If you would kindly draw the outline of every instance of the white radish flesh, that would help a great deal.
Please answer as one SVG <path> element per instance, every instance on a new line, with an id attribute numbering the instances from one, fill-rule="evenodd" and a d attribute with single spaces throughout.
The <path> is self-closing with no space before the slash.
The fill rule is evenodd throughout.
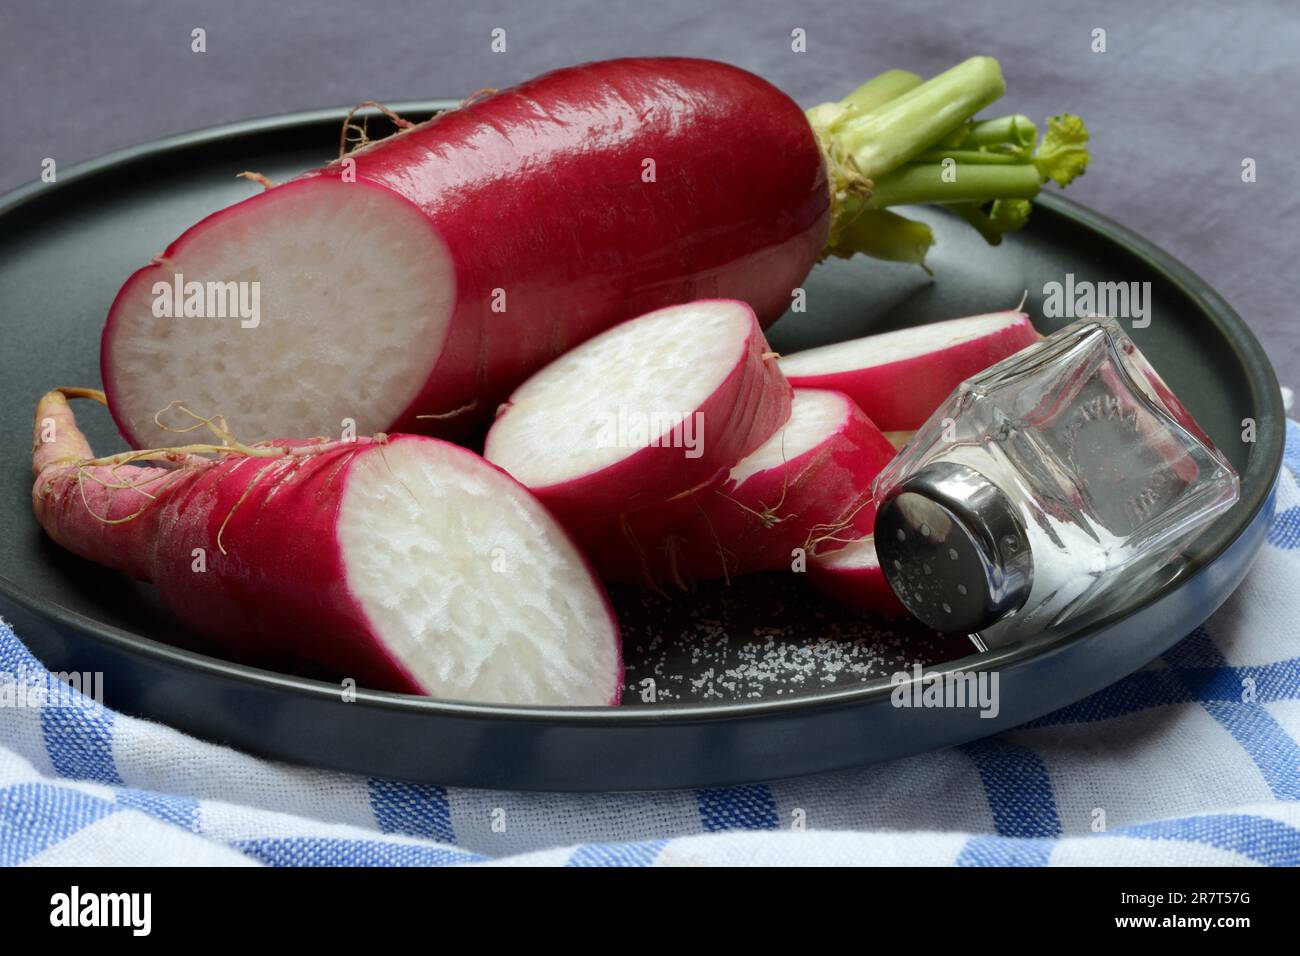
<path id="1" fill-rule="evenodd" d="M 170 400 L 183 398 L 189 408 L 224 414 L 241 440 L 252 441 L 292 434 L 339 436 L 350 420 L 356 435 L 386 431 L 415 400 L 446 341 L 457 288 L 453 266 L 445 247 L 419 210 L 390 191 L 361 183 L 317 178 L 294 182 L 265 193 L 257 204 L 219 211 L 172 246 L 166 259 L 137 272 L 121 289 L 102 339 L 101 370 L 119 429 L 136 448 L 172 445 L 177 437 L 156 425 L 155 416 Z M 208 311 L 208 282 L 213 282 L 212 305 L 227 317 L 186 317 L 174 294 L 178 275 L 182 284 L 202 283 L 204 312 Z M 169 299 L 174 316 L 158 315 Z M 238 315 L 237 304 L 253 317 Z"/>
<path id="2" fill-rule="evenodd" d="M 393 441 L 381 454 L 369 454 L 352 466 L 340 510 L 338 536 L 346 561 L 347 584 L 389 652 L 407 668 L 425 693 L 441 699 L 528 704 L 604 705 L 618 702 L 622 676 L 618 627 L 607 599 L 580 551 L 533 496 L 473 454 L 438 441 Z"/>

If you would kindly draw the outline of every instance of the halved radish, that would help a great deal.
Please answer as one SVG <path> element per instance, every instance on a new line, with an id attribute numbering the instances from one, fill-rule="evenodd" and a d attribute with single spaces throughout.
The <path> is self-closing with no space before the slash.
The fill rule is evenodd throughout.
<path id="1" fill-rule="evenodd" d="M 887 432 L 916 430 L 962 381 L 1038 340 L 1038 335 L 1024 312 L 1008 311 L 956 319 L 888 332 L 782 356 L 779 366 L 795 387 L 836 389 L 850 396 L 879 428 Z"/>
<path id="2" fill-rule="evenodd" d="M 889 585 L 879 564 L 874 545 L 874 538 L 868 535 L 832 552 L 817 555 L 809 561 L 807 571 L 810 582 L 821 592 L 844 606 L 863 612 L 892 616 L 903 616 L 908 613 Z"/>
<path id="3" fill-rule="evenodd" d="M 126 455 L 94 460 L 65 399 L 84 390 L 59 390 L 42 397 L 36 416 L 33 508 L 46 533 L 72 552 L 156 585 L 162 601 L 185 625 L 241 660 L 297 669 L 309 664 L 366 686 L 456 700 L 518 704 L 617 704 L 622 680 L 619 630 L 608 600 L 583 555 L 538 501 L 510 477 L 463 447 L 410 435 L 220 448 L 213 459 L 177 451 L 146 453 L 141 461 L 168 461 L 179 467 L 132 465 Z"/>
<path id="4" fill-rule="evenodd" d="M 613 579 L 684 583 L 755 571 L 790 567 L 796 549 L 835 549 L 843 541 L 870 532 L 876 515 L 871 489 L 874 478 L 896 454 L 892 444 L 846 395 L 827 390 L 795 389 L 789 422 L 765 443 L 733 467 L 724 482 L 622 515 L 618 528 L 602 535 L 586 535 L 593 560 L 601 574 Z"/>
<path id="5" fill-rule="evenodd" d="M 126 440 L 138 447 L 172 440 L 154 426 L 154 415 L 175 398 L 224 416 L 245 441 L 287 435 L 338 435 L 350 418 L 358 433 L 427 432 L 453 437 L 490 419 L 498 403 L 531 374 L 564 351 L 630 317 L 702 296 L 744 298 L 768 325 L 784 312 L 827 241 L 832 197 L 819 139 L 795 101 L 763 79 L 729 64 L 682 58 L 634 58 L 564 68 L 483 97 L 348 153 L 346 158 L 258 194 L 196 223 L 121 288 L 103 334 L 101 370 L 114 416 Z M 260 283 L 260 319 L 167 317 L 154 310 L 158 292 L 182 277 L 185 283 Z M 982 59 L 944 81 L 940 92 L 974 110 L 1002 89 L 996 64 Z M 963 89 L 972 82 L 981 98 L 971 101 Z M 915 139 L 910 123 L 895 138 Z"/>
<path id="6" fill-rule="evenodd" d="M 792 390 L 779 370 L 752 309 L 736 300 L 702 300 L 655 311 L 617 326 L 560 357 L 523 384 L 502 407 L 487 436 L 484 455 L 534 492 L 562 520 L 582 526 L 711 484 L 770 437 L 789 417 Z"/>

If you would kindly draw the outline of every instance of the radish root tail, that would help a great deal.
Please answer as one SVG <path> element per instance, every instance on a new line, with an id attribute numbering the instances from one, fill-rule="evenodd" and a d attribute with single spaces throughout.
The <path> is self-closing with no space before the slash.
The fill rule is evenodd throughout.
<path id="1" fill-rule="evenodd" d="M 242 178 L 256 183 L 262 186 L 265 191 L 274 188 L 276 184 L 271 179 L 260 172 L 253 171 L 243 171 L 237 174 L 235 178 Z"/>
<path id="2" fill-rule="evenodd" d="M 383 104 L 373 100 L 366 100 L 351 108 L 345 117 L 341 127 L 338 159 L 342 161 L 349 153 L 362 149 L 371 142 L 368 136 L 367 118 L 363 117 L 360 124 L 353 123 L 354 115 L 360 110 L 369 108 L 376 109 L 389 119 L 400 131 L 414 128 L 416 124 L 404 118 Z M 356 134 L 354 138 L 349 136 L 350 131 Z M 349 150 L 349 143 L 355 144 Z"/>
<path id="3" fill-rule="evenodd" d="M 453 419 L 462 415 L 471 413 L 477 409 L 479 402 L 477 398 L 470 402 L 449 411 L 441 413 L 429 413 L 416 415 L 416 419 L 441 420 Z"/>
<path id="4" fill-rule="evenodd" d="M 497 93 L 499 89 L 491 87 L 486 87 L 475 91 L 470 94 L 461 101 L 458 108 L 463 109 L 482 99 L 486 98 Z"/>
<path id="5" fill-rule="evenodd" d="M 818 555 L 818 546 L 824 542 L 831 541 L 848 544 L 864 536 L 856 533 L 851 537 L 842 537 L 840 533 L 852 527 L 858 513 L 874 501 L 872 495 L 867 495 L 851 510 L 835 523 L 817 525 L 810 529 L 810 533 L 805 543 L 805 550 L 809 555 L 814 557 Z"/>
<path id="6" fill-rule="evenodd" d="M 108 405 L 102 390 L 74 387 L 59 387 L 48 392 L 38 401 L 34 424 L 33 473 L 38 478 L 49 469 L 75 469 L 78 491 L 88 513 L 103 524 L 124 524 L 141 516 L 166 487 L 183 475 L 211 467 L 231 457 L 267 460 L 224 519 L 217 537 L 218 548 L 226 554 L 221 537 L 231 517 L 263 475 L 280 462 L 296 461 L 358 444 L 355 440 L 314 439 L 299 445 L 244 444 L 234 437 L 222 415 L 203 417 L 176 399 L 156 414 L 153 421 L 164 431 L 183 435 L 204 428 L 222 443 L 197 443 L 168 447 L 143 449 L 96 457 L 78 426 L 67 400 L 87 399 Z M 134 491 L 146 499 L 136 511 L 115 519 L 96 512 L 87 498 L 85 483 L 88 479 L 107 488 Z M 127 465 L 146 461 L 173 467 L 171 472 L 163 476 L 149 472 L 137 479 L 125 476 L 118 470 Z M 168 425 L 161 417 L 173 409 L 195 420 L 190 425 Z M 379 433 L 368 440 L 383 445 L 387 436 Z M 106 468 L 112 480 L 91 469 Z M 53 426 L 52 438 L 46 434 L 49 425 Z"/>

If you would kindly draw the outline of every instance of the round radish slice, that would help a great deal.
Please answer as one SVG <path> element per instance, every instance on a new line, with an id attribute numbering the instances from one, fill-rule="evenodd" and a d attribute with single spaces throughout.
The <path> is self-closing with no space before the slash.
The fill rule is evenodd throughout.
<path id="1" fill-rule="evenodd" d="M 791 389 L 780 372 L 751 308 L 735 300 L 703 300 L 662 309 L 623 323 L 561 356 L 518 388 L 502 408 L 488 434 L 484 455 L 534 492 L 560 519 L 585 525 L 708 485 L 764 442 L 790 417 Z"/>
<path id="2" fill-rule="evenodd" d="M 968 317 L 903 329 L 790 354 L 780 359 L 780 367 L 795 387 L 836 389 L 850 396 L 880 429 L 888 432 L 916 430 L 961 382 L 1029 345 L 1040 338 L 1026 315 L 1016 310 Z"/>
<path id="3" fill-rule="evenodd" d="M 879 564 L 872 536 L 866 536 L 828 554 L 819 554 L 809 561 L 807 572 L 810 581 L 821 592 L 846 607 L 858 611 L 889 616 L 905 616 L 907 611 L 890 587 Z"/>
<path id="4" fill-rule="evenodd" d="M 599 571 L 610 579 L 678 583 L 790 566 L 796 549 L 833 550 L 844 540 L 869 533 L 874 524 L 875 509 L 871 491 L 873 479 L 895 455 L 894 447 L 846 395 L 827 390 L 795 389 L 789 422 L 766 442 L 734 466 L 724 482 L 623 515 L 616 532 L 588 536 L 590 554 Z"/>

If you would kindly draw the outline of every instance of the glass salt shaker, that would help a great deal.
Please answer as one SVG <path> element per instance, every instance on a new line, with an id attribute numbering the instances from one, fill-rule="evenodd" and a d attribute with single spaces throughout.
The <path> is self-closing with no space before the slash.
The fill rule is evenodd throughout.
<path id="1" fill-rule="evenodd" d="M 1178 575 L 1180 553 L 1200 529 L 1238 500 L 1238 475 L 1114 320 L 1092 318 L 1077 321 L 963 383 L 922 427 L 873 485 L 878 508 L 874 544 L 890 586 L 913 614 L 938 631 L 968 633 L 983 648 L 1006 645 L 1068 624 L 1076 626 L 1117 609 L 1132 597 Z"/>

